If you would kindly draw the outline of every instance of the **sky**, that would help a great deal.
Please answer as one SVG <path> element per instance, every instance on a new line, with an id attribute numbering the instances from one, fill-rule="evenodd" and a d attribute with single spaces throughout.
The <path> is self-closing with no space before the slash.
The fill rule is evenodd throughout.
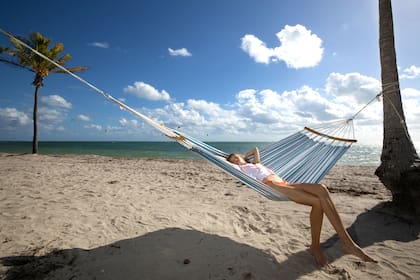
<path id="1" fill-rule="evenodd" d="M 378 0 L 339 1 L 335 0 L 215 0 L 93 1 L 71 1 L 29 0 L 25 1 L 9 1 L 0 11 L 0 28 L 18 36 L 25 36 L 33 32 L 39 32 L 52 40 L 50 46 L 62 41 L 65 47 L 64 52 L 72 55 L 65 67 L 88 66 L 87 70 L 77 74 L 82 78 L 133 108 L 159 122 L 205 141 L 275 141 L 299 130 L 305 126 L 314 127 L 334 120 L 350 118 L 381 91 L 380 77 Z M 166 141 L 165 137 L 135 116 L 112 103 L 96 92 L 67 74 L 49 74 L 39 91 L 39 141 Z M 420 0 L 393 0 L 393 12 L 396 52 L 403 106 L 409 133 L 416 146 L 420 148 L 420 56 L 418 52 L 420 37 L 418 32 Z M 32 117 L 34 98 L 33 73 L 24 69 L 0 63 L 0 141 L 31 141 L 33 133 Z M 355 136 L 360 143 L 382 145 L 382 103 L 376 100 L 354 119 Z M 9 38 L 0 34 L 0 46 L 10 46 Z"/>

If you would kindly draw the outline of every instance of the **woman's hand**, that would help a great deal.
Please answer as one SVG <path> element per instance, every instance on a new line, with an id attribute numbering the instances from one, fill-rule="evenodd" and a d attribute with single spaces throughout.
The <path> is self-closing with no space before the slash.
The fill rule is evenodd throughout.
<path id="1" fill-rule="evenodd" d="M 245 154 L 246 159 L 247 158 L 251 156 L 253 156 L 253 160 L 252 163 L 257 164 L 255 163 L 260 163 L 260 155 L 258 147 L 256 147 L 254 148 Z"/>

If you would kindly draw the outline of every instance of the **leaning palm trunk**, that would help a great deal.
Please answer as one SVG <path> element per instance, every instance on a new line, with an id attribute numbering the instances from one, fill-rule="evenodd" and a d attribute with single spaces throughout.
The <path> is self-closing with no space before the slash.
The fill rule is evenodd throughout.
<path id="1" fill-rule="evenodd" d="M 384 114 L 383 129 L 384 133 L 383 140 L 383 145 L 381 157 L 381 163 L 375 173 L 386 187 L 391 191 L 393 198 L 393 202 L 400 208 L 420 213 L 420 170 L 417 164 L 419 159 L 413 144 L 410 138 L 405 121 L 400 92 L 395 49 L 391 0 L 379 0 L 380 40 L 380 53 L 383 102 L 383 110 Z"/>

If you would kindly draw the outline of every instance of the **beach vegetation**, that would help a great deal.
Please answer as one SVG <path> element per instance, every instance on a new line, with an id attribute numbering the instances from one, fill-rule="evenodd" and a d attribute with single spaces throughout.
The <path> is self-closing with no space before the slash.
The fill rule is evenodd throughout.
<path id="1" fill-rule="evenodd" d="M 66 73 L 54 64 L 41 57 L 17 41 L 17 40 L 10 37 L 11 47 L 0 47 L 0 61 L 8 64 L 26 69 L 34 73 L 34 79 L 31 84 L 35 86 L 34 98 L 33 117 L 33 134 L 32 151 L 34 154 L 38 153 L 38 102 L 39 90 L 43 85 L 44 79 L 51 73 Z M 16 37 L 21 41 L 47 57 L 53 60 L 59 65 L 63 66 L 72 58 L 70 54 L 62 54 L 64 50 L 64 44 L 59 42 L 50 48 L 51 39 L 44 37 L 40 32 L 34 32 L 24 37 L 22 36 Z M 73 67 L 67 69 L 73 72 L 78 72 L 88 69 L 84 66 Z"/>
<path id="2" fill-rule="evenodd" d="M 406 125 L 401 96 L 396 58 L 392 12 L 391 0 L 379 0 L 379 37 L 382 87 L 383 103 L 383 143 L 380 166 L 377 168 L 375 173 L 387 189 L 391 191 L 394 203 L 400 210 L 408 210 L 418 215 L 420 214 L 420 161 L 410 136 Z"/>

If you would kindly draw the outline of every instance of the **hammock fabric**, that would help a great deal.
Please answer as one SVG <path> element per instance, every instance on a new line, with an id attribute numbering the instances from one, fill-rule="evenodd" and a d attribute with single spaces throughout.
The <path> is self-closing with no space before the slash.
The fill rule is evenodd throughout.
<path id="1" fill-rule="evenodd" d="M 282 178 L 291 183 L 298 182 L 315 183 L 319 183 L 328 172 L 356 140 L 348 138 L 344 138 L 336 136 L 332 136 L 311 128 L 305 127 L 304 129 L 269 146 L 261 149 L 261 162 L 272 170 Z M 179 137 L 178 142 L 193 151 L 197 153 L 227 173 L 266 197 L 273 200 L 286 200 L 288 199 L 260 181 L 253 178 L 233 167 L 226 159 L 229 154 L 199 140 L 176 131 L 174 131 Z M 341 133 L 349 134 L 351 121 L 341 121 L 339 122 L 331 123 L 327 126 L 321 127 L 324 130 L 335 130 L 339 129 Z"/>
<path id="2" fill-rule="evenodd" d="M 262 163 L 271 169 L 282 178 L 289 182 L 297 182 L 318 183 L 356 140 L 342 137 L 350 132 L 349 127 L 353 128 L 351 119 L 346 121 L 334 123 L 327 126 L 314 129 L 306 127 L 302 130 L 261 150 L 261 159 Z M 4 30 L 0 29 L 0 32 L 24 46 L 78 80 L 102 95 L 109 100 L 139 117 L 144 121 L 161 132 L 168 137 L 175 140 L 180 144 L 192 151 L 197 153 L 226 172 L 240 181 L 266 197 L 273 200 L 286 200 L 288 199 L 263 183 L 249 176 L 233 167 L 230 163 L 226 161 L 227 153 L 198 140 L 163 125 L 144 115 L 123 103 L 70 71 L 31 47 Z"/>

